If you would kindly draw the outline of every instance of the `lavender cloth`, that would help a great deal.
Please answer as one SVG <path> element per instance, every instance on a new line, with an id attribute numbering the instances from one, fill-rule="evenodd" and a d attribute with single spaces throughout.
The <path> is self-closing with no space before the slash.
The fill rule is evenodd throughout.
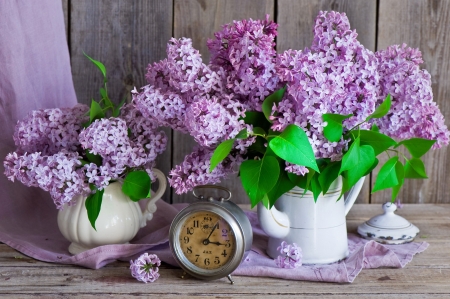
<path id="1" fill-rule="evenodd" d="M 2 130 L 0 137 L 0 156 L 3 160 L 7 153 L 14 150 L 13 131 L 17 120 L 22 119 L 26 113 L 34 109 L 56 107 L 69 107 L 75 105 L 76 101 L 70 70 L 70 63 L 64 29 L 61 1 L 44 0 L 36 1 L 23 1 L 1 0 L 0 5 L 0 75 L 0 126 Z M 171 221 L 182 206 L 172 206 L 161 201 L 157 203 L 158 210 L 153 219 L 145 228 L 141 229 L 131 244 L 101 246 L 72 257 L 67 250 L 69 243 L 61 234 L 57 226 L 57 211 L 49 195 L 39 189 L 26 187 L 19 183 L 10 183 L 4 175 L 0 174 L 0 241 L 35 259 L 48 262 L 77 265 L 97 269 L 118 259 L 126 260 L 144 251 L 155 253 L 166 263 L 175 264 L 168 245 L 168 232 Z M 402 267 L 411 260 L 413 255 L 427 249 L 428 243 L 414 243 L 398 246 L 385 246 L 349 235 L 350 256 L 343 262 L 322 266 L 305 266 L 294 270 L 280 269 L 262 252 L 267 240 L 258 224 L 254 213 L 247 213 L 253 224 L 255 234 L 253 250 L 248 257 L 235 272 L 236 275 L 265 276 L 294 279 L 340 282 L 352 282 L 362 268 L 374 268 L 383 266 Z M 5 172 L 1 162 L 0 172 Z"/>

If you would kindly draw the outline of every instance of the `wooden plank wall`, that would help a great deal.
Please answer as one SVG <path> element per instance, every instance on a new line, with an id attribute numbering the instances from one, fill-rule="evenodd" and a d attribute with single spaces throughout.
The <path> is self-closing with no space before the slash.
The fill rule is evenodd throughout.
<path id="1" fill-rule="evenodd" d="M 280 52 L 290 48 L 301 49 L 311 44 L 314 19 L 320 10 L 334 10 L 347 13 L 352 26 L 359 34 L 358 39 L 370 50 L 385 49 L 388 45 L 406 43 L 413 47 L 419 47 L 423 54 L 425 62 L 424 67 L 431 73 L 435 98 L 447 120 L 450 120 L 450 62 L 450 1 L 430 0 L 223 0 L 99 0 L 62 0 L 71 56 L 73 79 L 79 102 L 88 103 L 92 97 L 96 97 L 101 83 L 101 75 L 83 56 L 83 51 L 106 64 L 109 80 L 109 90 L 116 103 L 125 96 L 130 98 L 130 90 L 145 84 L 144 75 L 146 66 L 165 57 L 166 44 L 170 37 L 190 37 L 206 63 L 210 59 L 205 42 L 225 23 L 246 18 L 263 18 L 267 14 L 280 25 L 276 51 Z M 450 203 L 450 176 L 446 175 L 450 167 L 449 150 L 445 148 L 428 154 L 425 158 L 429 180 L 414 180 L 406 183 L 400 197 L 403 202 L 414 203 Z M 167 151 L 158 159 L 158 167 L 167 174 L 172 167 L 182 161 L 185 155 L 191 152 L 194 142 L 190 136 L 166 130 L 170 140 Z M 358 203 L 381 203 L 390 200 L 390 192 L 369 193 L 374 182 L 369 176 L 358 199 Z M 233 190 L 235 203 L 248 203 L 238 178 L 230 178 L 221 184 Z M 192 201 L 192 195 L 177 195 L 169 188 L 164 197 L 165 201 L 174 203 Z"/>

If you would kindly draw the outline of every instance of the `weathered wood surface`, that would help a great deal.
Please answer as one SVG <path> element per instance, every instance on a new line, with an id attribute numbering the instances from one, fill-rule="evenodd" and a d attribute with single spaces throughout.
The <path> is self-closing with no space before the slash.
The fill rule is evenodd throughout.
<path id="1" fill-rule="evenodd" d="M 419 48 L 423 55 L 424 62 L 423 67 L 432 75 L 432 86 L 434 97 L 446 119 L 446 124 L 449 125 L 450 115 L 450 37 L 449 33 L 450 27 L 450 2 L 434 0 L 380 0 L 378 36 L 377 46 L 378 50 L 385 49 L 390 45 L 406 43 L 409 47 Z M 450 199 L 450 191 L 448 187 L 450 183 L 449 168 L 450 170 L 449 148 L 445 148 L 429 152 L 424 158 L 429 180 L 407 180 L 399 196 L 402 202 L 419 203 L 448 203 Z M 372 195 L 372 203 L 380 203 L 390 200 L 391 192 L 380 192 Z"/>
<path id="2" fill-rule="evenodd" d="M 278 279 L 235 276 L 235 285 L 231 285 L 224 279 L 207 282 L 192 278 L 180 279 L 181 269 L 163 265 L 160 270 L 161 276 L 156 282 L 149 284 L 141 283 L 131 278 L 127 262 L 115 262 L 99 270 L 93 270 L 72 266 L 50 264 L 34 260 L 15 251 L 4 244 L 0 244 L 0 298 L 92 298 L 96 296 L 119 298 L 125 298 L 131 296 L 138 298 L 146 298 L 151 295 L 160 298 L 172 298 L 176 296 L 182 298 L 297 298 L 382 298 L 450 298 L 450 205 L 425 205 L 407 205 L 397 212 L 422 229 L 417 240 L 430 243 L 429 249 L 418 255 L 403 269 L 382 268 L 376 269 L 363 269 L 352 284 L 341 284 L 293 281 Z M 381 211 L 379 205 L 360 204 L 353 207 L 347 218 L 349 231 L 354 232 L 359 224 Z"/>
<path id="3" fill-rule="evenodd" d="M 199 50 L 205 63 L 209 63 L 209 52 L 206 45 L 207 39 L 214 37 L 213 33 L 221 29 L 222 25 L 238 20 L 251 18 L 256 19 L 264 19 L 266 14 L 270 14 L 273 20 L 274 8 L 274 0 L 258 0 L 258 6 L 254 0 L 226 0 L 214 1 L 200 0 L 196 1 L 192 0 L 175 0 L 174 15 L 174 36 L 178 38 L 183 37 L 188 37 L 192 39 L 194 47 Z M 186 155 L 191 153 L 196 143 L 191 136 L 177 132 L 173 132 L 173 166 L 181 163 Z M 221 185 L 230 189 L 233 194 L 233 200 L 237 203 L 248 203 L 248 197 L 243 189 L 240 181 L 235 175 L 222 182 Z M 192 202 L 194 199 L 190 193 L 186 194 L 178 195 L 174 192 L 172 197 L 173 203 L 186 202 Z"/>
<path id="4" fill-rule="evenodd" d="M 279 23 L 277 42 L 278 52 L 291 48 L 300 49 L 310 45 L 312 38 L 312 24 L 319 10 L 335 10 L 345 12 L 348 16 L 352 26 L 359 34 L 358 39 L 369 49 L 383 49 L 392 44 L 400 44 L 404 42 L 413 47 L 419 47 L 423 54 L 425 62 L 423 66 L 432 74 L 434 96 L 446 119 L 450 119 L 450 84 L 450 38 L 448 34 L 450 27 L 450 2 L 434 0 L 368 0 L 364 1 L 348 0 L 241 0 L 198 0 L 148 1 L 116 0 L 112 1 L 62 0 L 66 19 L 75 88 L 80 102 L 88 103 L 92 97 L 97 97 L 102 75 L 83 56 L 82 51 L 105 63 L 109 77 L 109 91 L 116 103 L 135 86 L 139 87 L 145 84 L 144 76 L 146 64 L 165 58 L 166 43 L 171 36 L 192 38 L 194 45 L 202 53 L 204 61 L 208 62 L 209 56 L 206 46 L 206 40 L 225 23 L 246 18 L 262 18 L 268 14 Z M 424 158 L 430 180 L 412 180 L 406 183 L 399 197 L 403 202 L 416 203 L 450 203 L 450 189 L 445 187 L 450 184 L 450 178 L 446 175 L 450 166 L 448 149 L 440 149 L 429 154 Z M 158 167 L 167 174 L 172 167 L 181 162 L 186 154 L 190 153 L 195 143 L 190 136 L 166 130 L 170 140 L 167 151 L 158 159 Z M 375 180 L 368 178 L 357 201 L 361 203 L 380 203 L 390 199 L 390 192 L 369 193 Z M 247 198 L 237 178 L 230 178 L 222 183 L 233 191 L 235 200 L 240 203 L 248 203 Z M 163 198 L 167 201 L 178 202 L 193 201 L 190 195 L 177 195 L 170 189 Z"/>
<path id="5" fill-rule="evenodd" d="M 106 67 L 108 79 L 108 94 L 115 103 L 119 103 L 124 97 L 131 99 L 130 91 L 135 87 L 139 88 L 146 84 L 144 74 L 148 64 L 166 57 L 166 44 L 172 35 L 173 6 L 171 1 L 160 0 L 156 1 L 134 0 L 108 1 L 81 0 L 79 1 L 71 1 L 69 6 L 70 12 L 70 46 L 73 79 L 78 100 L 82 103 L 90 103 L 92 98 L 99 99 L 99 89 L 102 85 L 103 79 L 99 70 L 83 55 L 83 51 L 93 58 L 102 62 Z M 171 130 L 165 129 L 168 139 L 167 151 L 158 158 L 157 167 L 167 175 L 171 167 Z M 163 198 L 169 202 L 171 190 L 169 188 Z"/>
<path id="6" fill-rule="evenodd" d="M 291 49 L 302 50 L 306 47 L 310 47 L 313 39 L 313 28 L 316 17 L 320 11 L 328 11 L 332 10 L 346 13 L 349 19 L 352 29 L 356 29 L 358 33 L 358 39 L 364 46 L 373 51 L 375 50 L 376 36 L 376 0 L 364 1 L 340 0 L 323 0 L 319 1 L 301 0 L 278 0 L 278 11 L 277 20 L 278 24 L 277 51 L 280 53 L 286 50 Z M 370 203 L 370 186 L 371 178 L 368 176 L 357 199 L 356 203 Z"/>

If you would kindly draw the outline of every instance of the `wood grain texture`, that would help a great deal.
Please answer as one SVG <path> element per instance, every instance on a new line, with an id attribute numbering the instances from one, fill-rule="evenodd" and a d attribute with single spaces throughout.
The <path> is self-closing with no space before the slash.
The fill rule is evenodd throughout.
<path id="1" fill-rule="evenodd" d="M 340 0 L 319 0 L 315 1 L 305 0 L 278 0 L 278 10 L 277 20 L 278 24 L 277 51 L 280 53 L 288 49 L 294 49 L 301 50 L 306 47 L 310 47 L 313 39 L 313 28 L 316 17 L 320 11 L 328 11 L 332 10 L 346 13 L 349 19 L 352 29 L 356 30 L 358 34 L 358 40 L 367 48 L 373 51 L 375 50 L 376 29 L 376 0 L 364 1 Z M 370 203 L 370 195 L 371 177 L 368 175 L 357 199 L 356 203 Z"/>
<path id="2" fill-rule="evenodd" d="M 213 33 L 221 29 L 222 25 L 238 20 L 251 18 L 256 19 L 264 19 L 266 14 L 274 15 L 274 0 L 261 0 L 257 1 L 249 0 L 175 0 L 174 15 L 174 36 L 178 38 L 183 37 L 187 37 L 192 39 L 194 48 L 198 49 L 205 63 L 209 63 L 209 54 L 206 44 L 207 38 L 214 38 Z M 192 152 L 193 148 L 196 144 L 192 137 L 178 132 L 173 132 L 173 166 L 181 163 L 186 155 Z M 232 191 L 233 195 L 232 200 L 236 203 L 248 203 L 248 198 L 243 189 L 240 180 L 235 176 L 223 180 L 220 185 L 227 187 Z M 190 193 L 186 194 L 178 195 L 173 192 L 173 203 L 184 202 L 191 202 L 195 200 Z"/>
<path id="3" fill-rule="evenodd" d="M 69 4 L 69 0 L 61 0 L 62 2 L 63 12 L 64 16 L 65 30 L 68 43 L 69 43 L 69 21 L 70 23 L 69 16 L 69 9 L 70 11 Z"/>
<path id="4" fill-rule="evenodd" d="M 450 37 L 448 33 L 450 29 L 450 1 L 433 0 L 380 0 L 378 38 L 378 49 L 384 49 L 389 45 L 406 43 L 411 47 L 420 49 L 423 55 L 424 64 L 422 65 L 431 75 L 434 98 L 443 114 L 448 126 L 450 118 Z M 407 180 L 398 198 L 403 202 L 414 203 L 437 203 L 450 202 L 450 178 L 448 174 L 450 169 L 449 148 L 438 149 L 425 155 L 424 160 L 429 178 L 425 180 Z M 372 194 L 373 203 L 379 203 L 390 200 L 390 190 Z"/>
<path id="5" fill-rule="evenodd" d="M 352 284 L 321 283 L 256 277 L 235 276 L 235 285 L 231 286 L 225 278 L 214 281 L 201 281 L 190 277 L 180 279 L 183 270 L 165 265 L 160 268 L 161 277 L 153 284 L 143 284 L 132 278 L 129 271 L 129 264 L 125 262 L 114 262 L 99 270 L 92 270 L 74 266 L 51 264 L 33 260 L 15 251 L 4 244 L 0 244 L 0 298 L 92 298 L 96 296 L 118 298 L 145 298 L 149 296 L 161 298 L 299 298 L 300 293 L 302 298 L 414 298 L 450 298 L 450 256 L 447 251 L 450 246 L 449 231 L 450 204 L 436 205 L 432 204 L 414 205 L 410 204 L 397 212 L 419 227 L 421 231 L 416 241 L 426 241 L 431 244 L 426 251 L 415 256 L 412 261 L 402 269 L 385 268 L 371 269 L 363 269 Z M 382 211 L 379 205 L 360 204 L 353 207 L 346 219 L 350 231 L 354 231 L 359 224 Z"/>
<path id="6" fill-rule="evenodd" d="M 83 51 L 90 56 L 102 62 L 106 67 L 108 79 L 108 92 L 112 100 L 116 103 L 120 102 L 124 97 L 131 98 L 130 92 L 135 86 L 139 88 L 146 84 L 144 75 L 146 66 L 150 63 L 165 58 L 166 41 L 172 36 L 172 25 L 173 5 L 171 1 L 160 0 L 156 1 L 138 1 L 130 0 L 108 1 L 82 0 L 80 1 L 71 1 L 70 38 L 71 56 L 73 79 L 78 99 L 80 103 L 89 103 L 92 98 L 99 99 L 99 89 L 102 85 L 102 76 L 95 66 L 84 57 Z M 157 159 L 157 167 L 167 174 L 171 167 L 171 130 L 166 130 L 169 139 L 168 150 Z M 163 198 L 168 201 L 170 200 L 170 191 L 169 188 Z"/>

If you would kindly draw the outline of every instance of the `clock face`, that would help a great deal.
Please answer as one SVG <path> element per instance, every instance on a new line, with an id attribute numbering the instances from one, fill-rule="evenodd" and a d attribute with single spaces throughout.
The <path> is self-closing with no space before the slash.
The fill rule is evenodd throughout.
<path id="1" fill-rule="evenodd" d="M 236 239 L 234 233 L 231 229 L 229 224 L 221 217 L 213 212 L 205 211 L 199 211 L 189 214 L 181 225 L 179 233 L 179 243 L 182 252 L 189 262 L 202 269 L 213 270 L 221 268 L 229 262 L 235 253 L 236 245 Z"/>

